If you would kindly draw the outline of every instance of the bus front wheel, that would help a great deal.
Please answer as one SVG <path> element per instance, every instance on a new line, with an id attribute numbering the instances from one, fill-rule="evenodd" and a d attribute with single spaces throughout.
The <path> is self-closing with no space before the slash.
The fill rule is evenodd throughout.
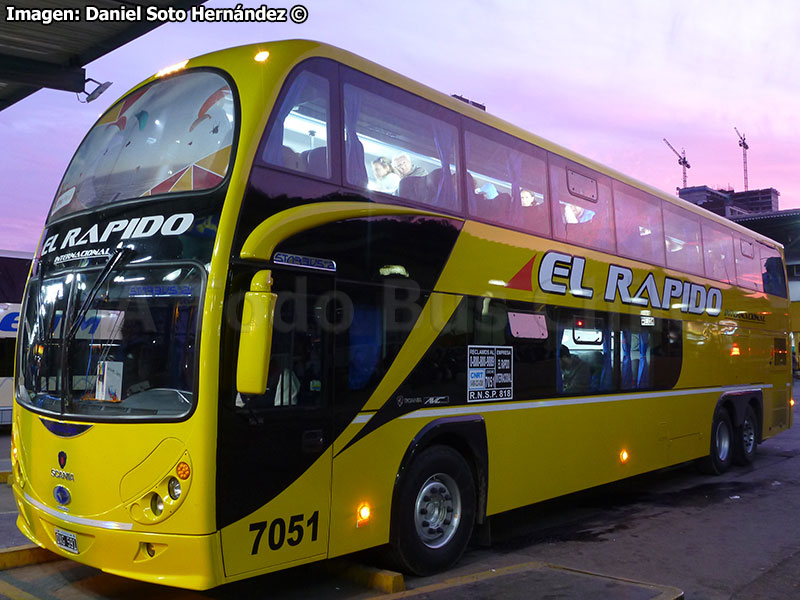
<path id="1" fill-rule="evenodd" d="M 748 405 L 746 409 L 744 418 L 741 426 L 735 429 L 734 448 L 734 460 L 738 465 L 745 466 L 752 463 L 756 452 L 758 440 L 757 433 L 758 421 L 754 409 Z"/>
<path id="2" fill-rule="evenodd" d="M 703 473 L 718 475 L 724 473 L 731 465 L 733 460 L 734 432 L 731 419 L 727 410 L 720 405 L 715 412 L 712 424 L 709 455 L 703 458 L 698 462 L 698 466 Z"/>
<path id="3" fill-rule="evenodd" d="M 469 465 L 461 454 L 448 446 L 437 445 L 426 449 L 413 461 L 403 479 L 394 512 L 392 543 L 393 556 L 398 567 L 406 572 L 424 576 L 447 569 L 458 560 L 465 550 L 473 529 L 476 503 L 474 479 Z"/>

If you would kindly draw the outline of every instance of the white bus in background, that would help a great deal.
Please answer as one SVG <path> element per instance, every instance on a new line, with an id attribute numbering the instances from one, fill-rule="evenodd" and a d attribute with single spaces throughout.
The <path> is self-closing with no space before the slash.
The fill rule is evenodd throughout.
<path id="1" fill-rule="evenodd" d="M 20 306 L 33 255 L 29 253 L 6 250 L 0 250 L 0 425 L 6 425 L 11 424 L 13 400 L 13 373 L 15 353 L 15 346 L 19 322 Z"/>

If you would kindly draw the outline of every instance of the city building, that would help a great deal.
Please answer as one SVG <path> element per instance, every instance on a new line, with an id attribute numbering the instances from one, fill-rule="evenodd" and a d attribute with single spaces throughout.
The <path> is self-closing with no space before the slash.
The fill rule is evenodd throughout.
<path id="1" fill-rule="evenodd" d="M 775 212 L 779 210 L 779 199 L 780 193 L 774 188 L 736 192 L 732 190 L 719 190 L 710 188 L 706 186 L 696 186 L 679 189 L 679 194 L 681 198 L 715 213 L 728 218 L 734 218 Z"/>

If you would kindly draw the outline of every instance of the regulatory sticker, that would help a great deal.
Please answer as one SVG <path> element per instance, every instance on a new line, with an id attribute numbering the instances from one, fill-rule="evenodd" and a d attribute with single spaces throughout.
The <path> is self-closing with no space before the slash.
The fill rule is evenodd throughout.
<path id="1" fill-rule="evenodd" d="M 501 346 L 470 346 L 468 348 L 468 378 L 467 401 L 472 402 L 513 399 L 513 347 Z"/>

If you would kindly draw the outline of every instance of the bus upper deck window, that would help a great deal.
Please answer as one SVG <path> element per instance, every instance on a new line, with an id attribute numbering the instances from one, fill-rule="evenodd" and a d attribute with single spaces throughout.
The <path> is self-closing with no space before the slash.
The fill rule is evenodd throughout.
<path id="1" fill-rule="evenodd" d="M 627 257 L 645 261 L 664 266 L 665 260 L 665 251 L 662 219 L 659 199 L 634 188 L 629 185 L 614 181 L 613 185 L 614 199 L 614 211 L 617 239 L 617 248 L 619 253 Z"/>
<path id="2" fill-rule="evenodd" d="M 616 251 L 616 239 L 612 206 L 612 185 L 611 178 L 549 152 L 549 163 L 553 234 L 556 239 L 609 252 Z"/>
<path id="3" fill-rule="evenodd" d="M 759 247 L 766 250 L 766 247 L 760 244 L 757 246 L 752 239 L 747 239 L 737 235 L 738 243 L 735 243 L 735 261 L 737 284 L 743 287 L 759 291 L 763 290 L 763 284 L 761 258 L 759 252 Z"/>
<path id="4" fill-rule="evenodd" d="M 667 267 L 699 275 L 704 275 L 704 266 L 702 252 L 701 231 L 699 217 L 691 212 L 668 203 L 662 203 L 663 210 L 666 257 Z"/>
<path id="5" fill-rule="evenodd" d="M 763 288 L 765 292 L 785 298 L 787 297 L 787 293 L 786 280 L 783 261 L 777 249 L 759 243 L 760 249 L 762 278 Z"/>
<path id="6" fill-rule="evenodd" d="M 504 226 L 510 226 L 532 233 L 550 236 L 549 204 L 545 203 L 546 179 L 545 153 L 542 149 L 471 122 L 470 126 L 480 131 L 480 135 L 468 130 L 465 134 L 465 144 L 468 181 L 466 193 L 470 216 Z"/>
<path id="7" fill-rule="evenodd" d="M 343 90 L 346 180 L 350 185 L 400 197 L 404 199 L 451 211 L 459 211 L 456 174 L 458 132 L 454 125 L 435 116 L 441 111 L 436 106 L 386 84 L 351 72 L 348 78 L 359 84 L 345 83 Z"/>
<path id="8" fill-rule="evenodd" d="M 263 162 L 323 178 L 329 178 L 331 173 L 328 149 L 329 129 L 329 81 L 323 76 L 304 70 L 293 81 L 273 114 L 273 121 L 262 155 Z"/>

